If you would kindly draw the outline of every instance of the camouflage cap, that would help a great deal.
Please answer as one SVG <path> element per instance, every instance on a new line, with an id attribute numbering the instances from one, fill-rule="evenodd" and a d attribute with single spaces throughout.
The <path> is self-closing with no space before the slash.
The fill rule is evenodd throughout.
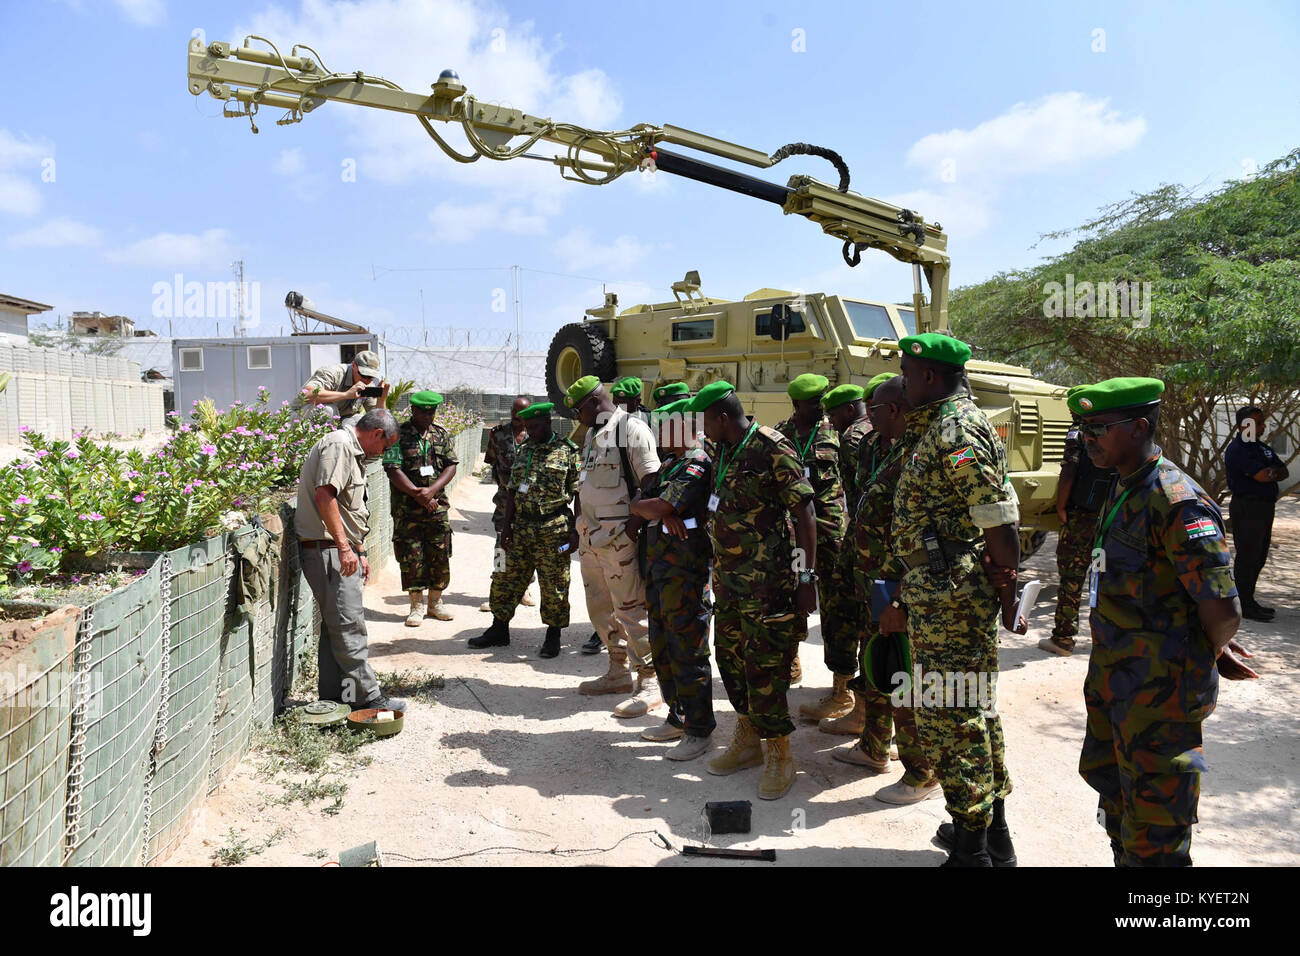
<path id="1" fill-rule="evenodd" d="M 724 381 L 717 381 L 704 386 L 693 398 L 689 399 L 688 404 L 685 410 L 692 412 L 703 412 L 725 396 L 735 391 L 734 386 Z"/>
<path id="2" fill-rule="evenodd" d="M 580 378 L 571 385 L 566 392 L 565 403 L 567 407 L 574 407 L 601 385 L 599 378 L 594 375 L 588 375 Z"/>
<path id="3" fill-rule="evenodd" d="M 873 396 L 876 390 L 880 385 L 889 380 L 896 377 L 897 373 L 889 372 L 884 372 L 878 374 L 868 381 L 867 385 L 863 389 L 863 397 L 868 400 Z"/>
<path id="4" fill-rule="evenodd" d="M 1067 404 L 1072 412 L 1082 417 L 1146 406 L 1159 402 L 1165 384 L 1159 379 L 1139 377 L 1110 378 L 1102 382 L 1073 389 L 1068 393 Z"/>
<path id="5" fill-rule="evenodd" d="M 435 407 L 443 403 L 444 399 L 441 394 L 430 390 L 424 390 L 411 394 L 410 399 L 410 403 L 412 407 Z"/>
<path id="6" fill-rule="evenodd" d="M 621 379 L 609 389 L 610 396 L 614 398 L 640 396 L 643 390 L 643 383 L 641 379 L 633 376 L 629 376 Z"/>
<path id="7" fill-rule="evenodd" d="M 787 391 L 789 396 L 795 400 L 806 400 L 820 397 L 826 390 L 829 384 L 828 379 L 824 376 L 812 373 L 805 373 L 798 376 L 790 382 Z"/>
<path id="8" fill-rule="evenodd" d="M 532 404 L 520 411 L 518 417 L 525 420 L 540 417 L 549 416 L 554 408 L 554 403 L 548 402 Z"/>
<path id="9" fill-rule="evenodd" d="M 654 390 L 653 397 L 656 405 L 663 405 L 667 401 L 675 397 L 684 397 L 689 395 L 690 389 L 686 383 L 682 382 L 672 382 L 664 385 Z"/>
<path id="10" fill-rule="evenodd" d="M 836 387 L 825 394 L 822 398 L 823 409 L 829 410 L 862 399 L 864 395 L 864 389 L 860 386 L 852 384 L 845 384 Z"/>
<path id="11" fill-rule="evenodd" d="M 358 373 L 369 378 L 375 378 L 381 376 L 380 360 L 379 356 L 375 351 L 367 349 L 356 353 L 353 360 L 357 368 Z"/>
<path id="12" fill-rule="evenodd" d="M 899 346 L 903 355 L 926 359 L 960 367 L 964 366 L 971 356 L 970 346 L 954 337 L 937 333 L 929 332 L 918 335 L 907 336 L 899 340 Z"/>

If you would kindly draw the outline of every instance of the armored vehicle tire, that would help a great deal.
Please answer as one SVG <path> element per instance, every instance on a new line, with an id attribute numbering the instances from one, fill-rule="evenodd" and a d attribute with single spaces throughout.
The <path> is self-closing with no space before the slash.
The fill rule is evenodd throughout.
<path id="1" fill-rule="evenodd" d="M 564 325 L 555 335 L 548 349 L 546 364 L 546 383 L 548 400 L 554 403 L 557 411 L 571 418 L 573 412 L 564 405 L 566 390 L 578 379 L 587 375 L 595 375 L 603 382 L 613 381 L 617 373 L 614 346 L 600 326 L 586 322 Z"/>
<path id="2" fill-rule="evenodd" d="M 1042 545 L 1046 539 L 1048 532 L 1036 530 L 1021 530 L 1020 535 L 1020 550 L 1022 560 L 1034 554 Z"/>

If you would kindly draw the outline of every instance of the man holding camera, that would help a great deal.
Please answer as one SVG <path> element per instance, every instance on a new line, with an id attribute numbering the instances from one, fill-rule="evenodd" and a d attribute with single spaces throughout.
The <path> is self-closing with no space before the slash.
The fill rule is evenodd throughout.
<path id="1" fill-rule="evenodd" d="M 297 403 L 298 407 L 308 404 L 333 407 L 340 419 L 340 424 L 353 423 L 366 412 L 385 407 L 391 384 L 381 378 L 379 355 L 371 350 L 363 350 L 355 355 L 351 363 L 332 364 L 316 369 L 300 391 Z"/>

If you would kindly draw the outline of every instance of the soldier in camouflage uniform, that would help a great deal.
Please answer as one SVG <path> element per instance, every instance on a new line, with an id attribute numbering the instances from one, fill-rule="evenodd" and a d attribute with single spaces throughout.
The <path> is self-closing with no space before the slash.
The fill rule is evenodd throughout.
<path id="1" fill-rule="evenodd" d="M 454 619 L 440 599 L 449 582 L 452 531 L 448 515 L 450 505 L 444 490 L 456 473 L 458 463 L 448 433 L 434 421 L 442 396 L 434 391 L 420 391 L 410 395 L 411 417 L 399 427 L 399 442 L 385 453 L 383 463 L 391 484 L 390 509 L 393 521 L 393 547 L 400 569 L 403 588 L 408 592 L 410 603 L 406 626 L 419 626 L 426 612 L 422 605 L 422 592 L 427 587 L 427 616 L 446 621 Z"/>
<path id="2" fill-rule="evenodd" d="M 862 441 L 872 432 L 872 423 L 867 412 L 862 385 L 846 384 L 830 390 L 822 397 L 822 405 L 839 437 L 839 472 L 843 489 L 846 529 L 838 560 L 830 567 L 820 541 L 821 566 L 828 571 L 829 582 L 822 589 L 832 594 L 845 596 L 838 627 L 828 634 L 825 624 L 826 618 L 823 610 L 824 661 L 835 676 L 847 676 L 846 690 L 851 696 L 852 705 L 837 716 L 825 716 L 819 720 L 819 731 L 830 734 L 860 735 L 863 729 L 865 700 L 861 676 L 850 672 L 857 669 L 865 608 L 856 597 L 853 569 L 853 527 L 852 510 L 857 501 L 856 482 L 857 462 Z M 836 646 L 832 643 L 837 636 L 843 646 Z"/>
<path id="3" fill-rule="evenodd" d="M 512 404 L 510 421 L 493 426 L 489 431 L 484 461 L 489 468 L 497 487 L 493 497 L 493 512 L 492 521 L 495 534 L 499 535 L 501 530 L 508 483 L 517 447 L 526 439 L 525 422 L 518 417 L 520 412 L 531 404 L 527 398 L 521 396 L 516 398 Z M 521 600 L 522 605 L 533 606 L 535 602 L 527 589 Z M 490 601 L 485 601 L 480 607 L 480 611 L 491 611 Z"/>
<path id="4" fill-rule="evenodd" d="M 1061 522 L 1056 553 L 1059 585 L 1053 630 L 1050 636 L 1039 641 L 1039 648 L 1061 656 L 1069 656 L 1074 649 L 1082 587 L 1090 563 L 1099 516 L 1098 509 L 1108 493 L 1103 487 L 1114 481 L 1113 469 L 1099 470 L 1084 455 L 1083 442 L 1076 422 L 1067 432 L 1057 489 L 1057 514 Z"/>
<path id="5" fill-rule="evenodd" d="M 1087 454 L 1099 467 L 1115 467 L 1121 477 L 1106 504 L 1096 541 L 1101 551 L 1092 569 L 1088 595 L 1093 646 L 1084 691 L 1088 722 L 1079 767 L 1081 775 L 1099 794 L 1100 819 L 1108 834 L 1117 866 L 1190 866 L 1191 825 L 1196 822 L 1200 775 L 1205 769 L 1201 723 L 1215 708 L 1219 675 L 1232 680 L 1258 676 L 1235 655 L 1245 653 L 1233 642 L 1241 617 L 1220 510 L 1200 486 L 1161 454 L 1153 439 L 1163 384 L 1154 378 L 1111 379 L 1072 392 L 1067 402 L 1081 419 Z"/>
<path id="6" fill-rule="evenodd" d="M 539 656 L 552 658 L 559 654 L 561 630 L 569 624 L 570 561 L 578 540 L 570 504 L 577 492 L 579 464 L 577 447 L 568 438 L 554 434 L 551 420 L 552 402 L 527 406 L 518 416 L 525 420 L 529 438 L 518 447 L 508 484 L 498 556 L 503 565 L 493 572 L 490 595 L 493 623 L 483 634 L 468 641 L 469 647 L 480 648 L 509 645 L 509 622 L 535 572 L 538 576 L 541 592 L 541 617 L 548 630 Z"/>
<path id="7" fill-rule="evenodd" d="M 863 608 L 863 655 L 878 630 L 870 612 L 874 582 L 883 581 L 891 593 L 897 589 L 904 571 L 891 546 L 894 496 L 904 461 L 909 460 L 918 434 L 907 429 L 906 415 L 911 408 L 903 392 L 901 376 L 884 374 L 869 382 L 869 409 L 875 430 L 864 440 L 854 486 L 860 490 L 854 514 L 852 548 L 858 597 Z M 882 802 L 898 805 L 912 804 L 941 793 L 931 765 L 920 744 L 913 707 L 892 699 L 893 686 L 876 687 L 865 679 L 866 665 L 863 659 L 864 678 L 860 696 L 864 708 L 859 740 L 833 752 L 834 759 L 882 773 L 889 769 L 889 743 L 892 735 L 897 739 L 898 755 L 905 769 L 903 779 L 877 791 L 875 797 Z"/>
<path id="8" fill-rule="evenodd" d="M 1010 575 L 1018 567 L 1018 503 L 1007 477 L 1006 451 L 988 419 L 964 389 L 964 366 L 970 355 L 970 347 L 946 335 L 927 333 L 900 340 L 904 393 L 913 407 L 906 420 L 917 441 L 902 466 L 895 493 L 891 547 L 905 568 L 899 596 L 883 611 L 879 625 L 884 634 L 907 629 L 914 661 L 924 681 L 938 679 L 947 699 L 936 702 L 932 683 L 910 688 L 922 747 L 940 781 L 954 825 L 948 866 L 990 866 L 992 851 L 1003 865 L 1014 865 L 1014 852 L 1004 816 L 1004 799 L 1012 787 L 1005 765 L 1003 731 L 995 707 L 999 597 L 1004 624 L 1016 629 L 1014 584 L 997 588 L 980 568 L 983 556 Z"/>
<path id="9" fill-rule="evenodd" d="M 686 408 L 693 413 L 703 413 L 704 432 L 718 447 L 708 529 L 714 546 L 715 648 L 720 674 L 738 719 L 729 749 L 708 763 L 708 772 L 723 776 L 766 762 L 759 798 L 775 800 L 790 790 L 795 772 L 789 748 L 789 735 L 795 729 L 786 704 L 791 661 L 806 633 L 806 616 L 815 609 L 817 531 L 812 486 L 802 470 L 795 445 L 780 433 L 750 420 L 729 382 L 715 382 L 703 387 Z M 802 560 L 795 562 L 796 544 Z M 766 741 L 766 756 L 759 739 Z"/>
<path id="10" fill-rule="evenodd" d="M 800 718 L 814 721 L 841 716 L 853 708 L 853 699 L 847 687 L 856 669 L 856 636 L 850 625 L 856 615 L 853 591 L 837 587 L 836 571 L 846 526 L 846 517 L 839 468 L 839 436 L 823 415 L 821 401 L 829 382 L 824 376 L 806 373 L 795 378 L 787 388 L 795 415 L 776 426 L 776 430 L 794 443 L 803 472 L 814 488 L 818 536 L 818 549 L 825 574 L 817 581 L 825 662 L 833 675 L 832 690 L 815 703 L 800 705 Z M 791 678 L 792 685 L 800 680 L 801 673 L 796 652 Z"/>
<path id="11" fill-rule="evenodd" d="M 650 415 L 661 455 L 661 467 L 643 497 L 633 500 L 632 512 L 645 519 L 647 569 L 646 588 L 650 644 L 656 673 L 668 713 L 665 724 L 642 731 L 641 738 L 657 742 L 681 741 L 665 755 L 672 760 L 690 760 L 705 752 L 716 723 L 713 712 L 709 636 L 711 603 L 706 594 L 710 576 L 712 549 L 707 530 L 707 500 L 711 492 L 711 464 L 696 440 L 693 416 L 685 412 L 685 398 L 656 409 Z"/>

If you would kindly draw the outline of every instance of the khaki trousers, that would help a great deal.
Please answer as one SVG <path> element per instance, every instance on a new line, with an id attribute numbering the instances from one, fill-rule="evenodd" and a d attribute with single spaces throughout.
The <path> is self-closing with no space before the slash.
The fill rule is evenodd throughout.
<path id="1" fill-rule="evenodd" d="M 636 544 L 624 534 L 619 534 L 614 540 L 599 548 L 593 548 L 585 534 L 580 540 L 579 555 L 585 595 L 590 620 L 614 662 L 630 657 L 631 667 L 652 667 L 645 599 L 645 587 L 636 564 L 637 553 Z"/>

